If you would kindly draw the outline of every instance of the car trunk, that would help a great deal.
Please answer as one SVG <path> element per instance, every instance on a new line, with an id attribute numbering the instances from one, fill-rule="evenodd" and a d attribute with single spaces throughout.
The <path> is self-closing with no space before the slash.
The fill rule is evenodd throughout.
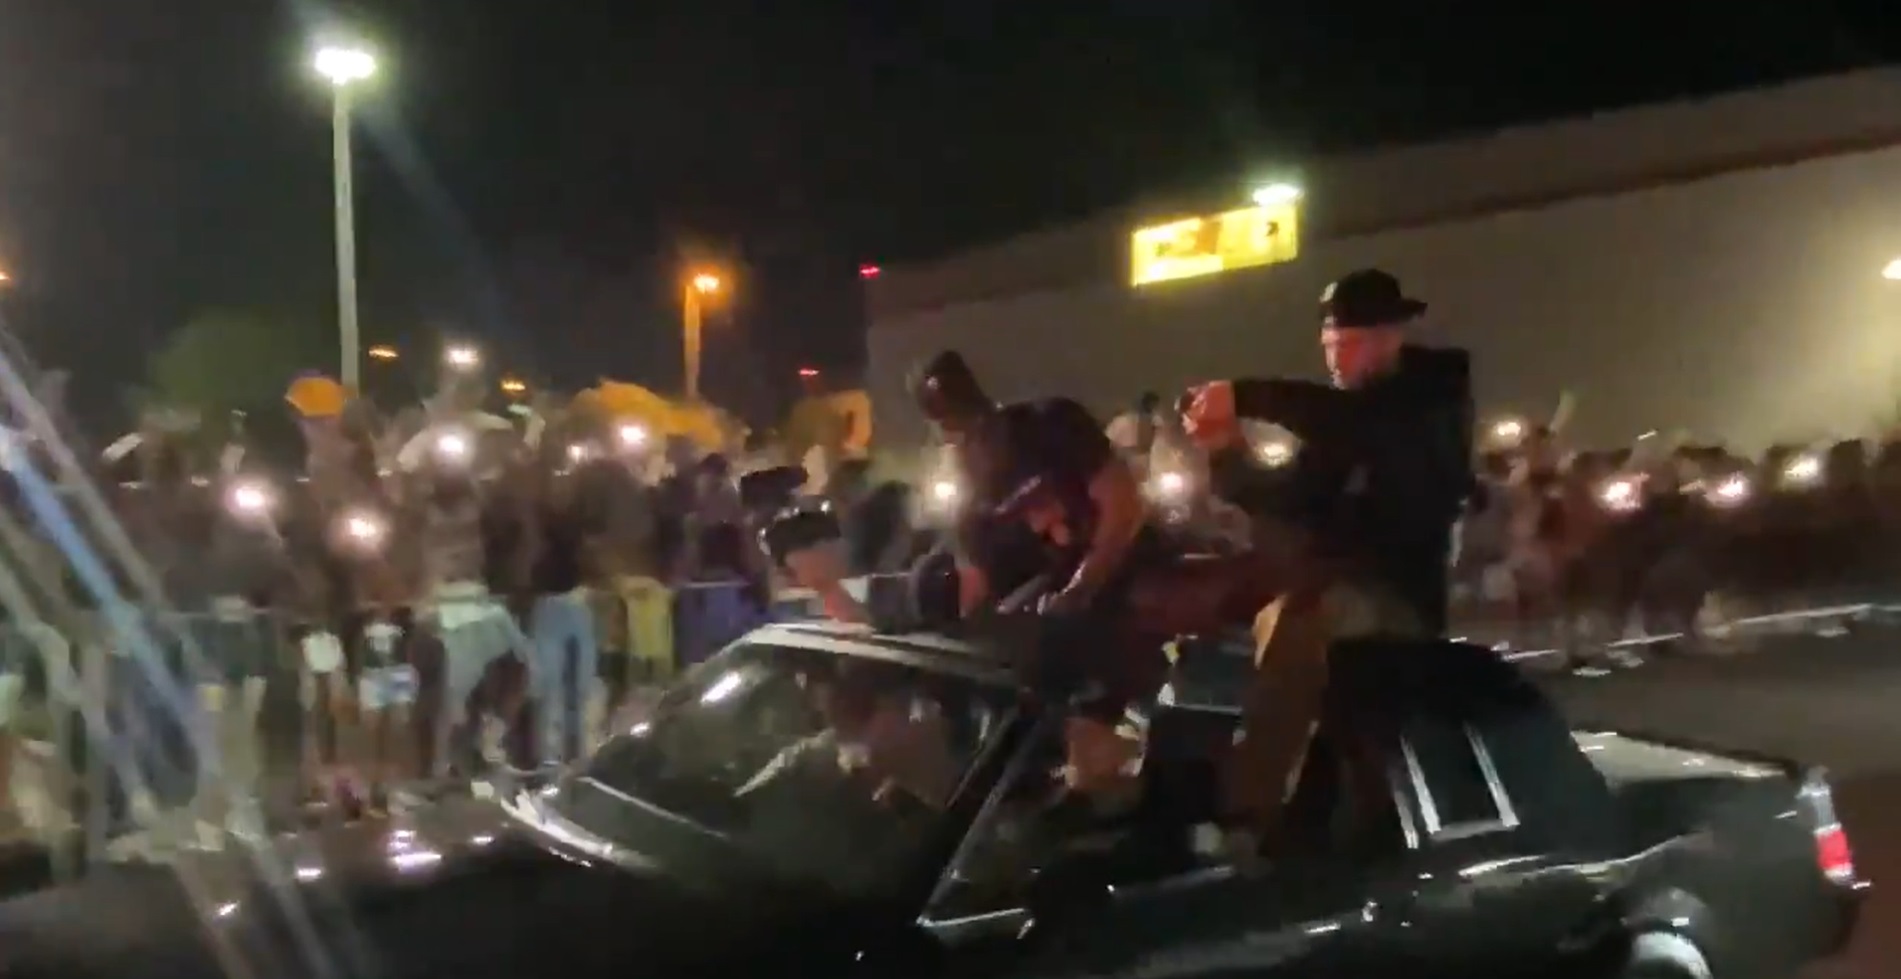
<path id="1" fill-rule="evenodd" d="M 1606 780 L 1627 815 L 1631 829 L 1647 844 L 1663 841 L 1703 825 L 1723 822 L 1729 813 L 1745 814 L 1759 820 L 1767 805 L 1791 799 L 1800 773 L 1798 766 L 1770 759 L 1744 756 L 1665 742 L 1631 734 L 1596 731 L 1573 731 L 1579 749 Z"/>

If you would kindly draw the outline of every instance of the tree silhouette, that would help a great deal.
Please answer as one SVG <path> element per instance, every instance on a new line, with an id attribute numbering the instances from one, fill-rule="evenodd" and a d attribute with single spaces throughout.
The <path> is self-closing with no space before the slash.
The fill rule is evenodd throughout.
<path id="1" fill-rule="evenodd" d="M 290 381 L 302 371 L 332 368 L 336 355 L 328 350 L 329 338 L 322 329 L 248 310 L 211 310 L 195 316 L 173 334 L 151 362 L 147 387 L 155 403 L 206 413 L 264 409 L 279 401 Z"/>

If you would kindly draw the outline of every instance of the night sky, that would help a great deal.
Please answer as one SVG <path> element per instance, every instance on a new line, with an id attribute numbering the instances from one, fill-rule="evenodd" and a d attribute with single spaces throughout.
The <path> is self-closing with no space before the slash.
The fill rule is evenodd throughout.
<path id="1" fill-rule="evenodd" d="M 927 258 L 1180 186 L 1233 183 L 1319 151 L 1370 146 L 1875 63 L 1901 53 L 1901 20 L 1878 5 L 1799 0 L 1403 4 L 1300 0 L 804 0 L 778 3 L 732 0 L 395 0 L 338 7 L 284 0 L 0 0 L 0 261 L 18 280 L 3 302 L 42 359 L 76 369 L 81 406 L 94 418 L 119 404 L 113 392 L 142 372 L 145 352 L 198 310 L 244 306 L 323 330 L 334 321 L 327 92 L 306 68 L 310 39 L 344 24 L 379 48 L 388 69 L 364 99 L 358 142 L 363 321 L 368 340 L 470 333 L 537 381 L 572 386 L 606 372 L 668 388 L 678 385 L 676 281 L 685 260 L 706 255 L 740 270 L 737 302 L 714 316 L 708 393 L 758 416 L 808 363 L 849 380 L 863 357 L 858 265 Z"/>

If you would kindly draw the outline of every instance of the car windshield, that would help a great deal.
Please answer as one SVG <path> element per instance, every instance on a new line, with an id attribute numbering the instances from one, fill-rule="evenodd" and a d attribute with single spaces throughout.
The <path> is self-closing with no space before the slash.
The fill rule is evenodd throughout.
<path id="1" fill-rule="evenodd" d="M 883 893 L 944 824 L 942 814 L 1015 704 L 1011 689 L 957 675 L 878 659 L 773 644 L 741 642 L 696 669 L 663 696 L 648 721 L 609 742 L 581 772 L 579 780 L 677 816 L 720 838 L 770 875 L 855 897 Z M 631 807 L 576 807 L 566 815 L 592 833 L 638 850 L 654 843 Z"/>

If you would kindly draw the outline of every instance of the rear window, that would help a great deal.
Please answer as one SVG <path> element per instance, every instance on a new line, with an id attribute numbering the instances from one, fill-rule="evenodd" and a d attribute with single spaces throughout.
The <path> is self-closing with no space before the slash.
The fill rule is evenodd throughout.
<path id="1" fill-rule="evenodd" d="M 1402 735 L 1402 748 L 1409 777 L 1420 806 L 1421 836 L 1428 841 L 1448 840 L 1514 829 L 1519 823 L 1518 815 L 1494 764 L 1490 750 L 1473 726 L 1435 719 L 1413 724 Z"/>

